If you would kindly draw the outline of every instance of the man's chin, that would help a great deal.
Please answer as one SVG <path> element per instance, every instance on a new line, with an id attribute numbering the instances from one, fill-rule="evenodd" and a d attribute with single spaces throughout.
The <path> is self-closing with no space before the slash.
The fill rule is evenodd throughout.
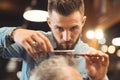
<path id="1" fill-rule="evenodd" d="M 73 47 L 69 45 L 62 45 L 62 49 L 65 50 L 69 50 L 73 49 Z"/>

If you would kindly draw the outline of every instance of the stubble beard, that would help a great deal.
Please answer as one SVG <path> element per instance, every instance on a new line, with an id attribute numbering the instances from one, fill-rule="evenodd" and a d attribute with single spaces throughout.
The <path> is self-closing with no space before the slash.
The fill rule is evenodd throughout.
<path id="1" fill-rule="evenodd" d="M 73 42 L 62 42 L 62 43 L 59 43 L 57 42 L 57 49 L 59 49 L 59 50 L 71 50 L 74 49 L 75 45 L 76 45 L 79 39 L 79 36 L 74 44 Z M 56 41 L 58 41 L 56 40 Z"/>

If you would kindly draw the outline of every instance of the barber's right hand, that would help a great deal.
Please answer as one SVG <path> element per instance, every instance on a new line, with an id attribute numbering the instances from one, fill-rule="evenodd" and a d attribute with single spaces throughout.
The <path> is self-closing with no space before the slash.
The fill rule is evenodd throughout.
<path id="1" fill-rule="evenodd" d="M 39 32 L 34 30 L 22 29 L 16 29 L 14 32 L 13 36 L 13 40 L 17 43 L 23 46 L 30 55 L 34 57 L 35 57 L 37 52 L 38 56 L 39 58 L 42 54 L 43 55 L 48 52 L 52 52 L 53 50 L 53 48 L 50 42 L 47 37 L 42 34 Z"/>

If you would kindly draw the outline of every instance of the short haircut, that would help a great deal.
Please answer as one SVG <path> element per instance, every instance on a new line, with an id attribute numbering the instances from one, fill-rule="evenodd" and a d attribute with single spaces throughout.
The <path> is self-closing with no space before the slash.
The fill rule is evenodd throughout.
<path id="1" fill-rule="evenodd" d="M 71 14 L 73 12 L 78 10 L 78 12 L 79 10 L 81 14 L 84 15 L 84 1 L 82 0 L 48 0 L 48 11 L 49 15 L 53 12 L 51 11 L 55 11 L 62 15 L 66 16 Z"/>

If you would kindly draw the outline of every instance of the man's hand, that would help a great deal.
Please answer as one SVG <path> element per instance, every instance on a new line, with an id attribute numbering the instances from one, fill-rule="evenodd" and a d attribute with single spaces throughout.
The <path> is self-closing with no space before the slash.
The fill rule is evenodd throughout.
<path id="1" fill-rule="evenodd" d="M 107 72 L 109 64 L 109 56 L 106 54 L 100 51 L 93 49 L 90 50 L 86 53 L 81 55 L 85 58 L 86 62 L 86 70 L 88 75 L 91 79 L 92 80 L 105 80 L 105 76 Z"/>
<path id="2" fill-rule="evenodd" d="M 35 54 L 39 54 L 36 56 L 40 57 L 40 56 L 45 54 L 47 52 L 52 52 L 53 50 L 53 48 L 50 42 L 47 37 L 44 36 L 44 35 L 37 31 L 24 29 L 17 29 L 14 31 L 13 38 L 16 43 L 18 43 L 23 46 L 30 55 L 34 57 L 37 55 Z"/>

